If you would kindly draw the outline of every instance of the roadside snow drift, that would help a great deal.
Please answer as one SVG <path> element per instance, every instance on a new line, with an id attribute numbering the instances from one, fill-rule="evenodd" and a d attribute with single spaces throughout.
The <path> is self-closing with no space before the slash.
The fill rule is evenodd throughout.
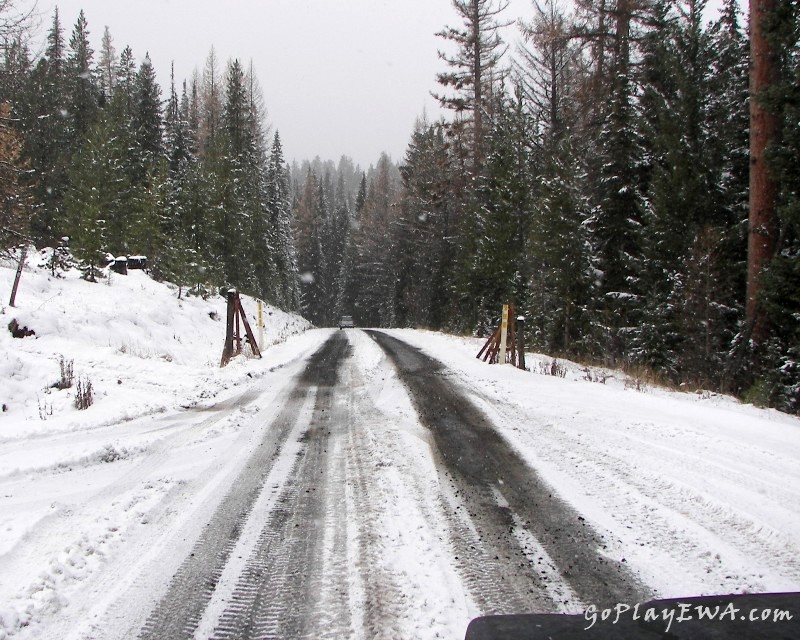
<path id="1" fill-rule="evenodd" d="M 97 283 L 84 282 L 75 269 L 55 277 L 45 267 L 47 254 L 30 255 L 19 286 L 15 307 L 7 306 L 15 272 L 14 263 L 0 263 L 0 323 L 0 405 L 0 441 L 23 436 L 84 429 L 116 423 L 173 408 L 177 404 L 198 403 L 229 385 L 241 368 L 234 360 L 229 371 L 218 369 L 225 336 L 226 300 L 218 294 L 205 299 L 183 295 L 179 300 L 176 286 L 154 282 L 144 271 L 130 270 L 127 275 L 108 273 Z M 265 305 L 264 346 L 283 342 L 287 337 L 310 327 L 305 320 Z M 94 403 L 91 411 L 78 411 L 74 406 L 78 383 L 91 386 Z M 243 306 L 256 332 L 256 302 L 243 296 Z M 71 388 L 57 389 L 64 367 L 70 368 L 74 379 Z M 13 321 L 34 335 L 14 339 L 7 327 Z M 0 474 L 9 471 L 0 467 Z"/>

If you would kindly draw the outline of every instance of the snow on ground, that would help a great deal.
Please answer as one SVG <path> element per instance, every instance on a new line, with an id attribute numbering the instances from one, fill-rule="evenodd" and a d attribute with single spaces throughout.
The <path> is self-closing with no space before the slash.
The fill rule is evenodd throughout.
<path id="1" fill-rule="evenodd" d="M 409 330 L 397 330 L 390 333 L 439 359 L 511 442 L 554 489 L 607 536 L 607 554 L 630 565 L 661 597 L 757 592 L 800 591 L 800 419 L 742 404 L 731 398 L 709 393 L 680 393 L 643 385 L 612 371 L 592 370 L 567 362 L 560 362 L 565 377 L 537 374 L 550 369 L 551 358 L 527 356 L 528 373 L 506 365 L 489 365 L 475 358 L 484 341 Z"/>
<path id="2" fill-rule="evenodd" d="M 15 307 L 7 306 L 16 269 L 15 263 L 0 263 L 0 503 L 0 638 L 66 607 L 75 586 L 101 574 L 110 557 L 120 552 L 122 542 L 146 534 L 155 509 L 180 500 L 186 483 L 211 470 L 216 453 L 239 437 L 256 409 L 249 408 L 217 414 L 206 409 L 235 395 L 254 378 L 272 377 L 277 392 L 285 375 L 281 370 L 316 349 L 322 337 L 302 333 L 311 326 L 303 319 L 266 305 L 263 360 L 234 359 L 225 369 L 218 368 L 225 336 L 226 300 L 220 296 L 178 298 L 176 288 L 155 282 L 142 271 L 130 271 L 128 275 L 106 274 L 99 283 L 87 283 L 73 270 L 54 278 L 44 266 L 47 254 L 32 254 L 22 274 Z M 94 402 L 86 411 L 74 407 L 78 383 L 91 385 Z M 63 390 L 54 386 L 62 377 L 62 366 L 73 368 L 75 384 Z M 256 333 L 256 302 L 243 296 L 243 306 Z M 15 339 L 7 327 L 14 320 L 35 334 Z M 204 426 L 199 437 L 188 426 Z"/>
<path id="3" fill-rule="evenodd" d="M 30 256 L 13 308 L 6 305 L 15 273 L 14 263 L 0 263 L 0 319 L 3 325 L 0 335 L 0 377 L 4 382 L 0 396 L 2 407 L 0 441 L 17 437 L 89 429 L 167 410 L 177 402 L 197 404 L 231 385 L 242 368 L 218 369 L 225 335 L 226 301 L 222 296 L 177 298 L 177 288 L 152 281 L 143 271 L 130 270 L 127 276 L 108 272 L 99 283 L 86 283 L 74 269 L 56 278 L 44 267 L 45 253 Z M 310 327 L 306 321 L 267 305 L 265 309 L 265 345 L 275 344 Z M 91 382 L 96 404 L 92 411 L 80 412 L 74 409 L 75 387 L 61 391 L 53 388 L 61 377 L 61 363 L 73 366 L 75 381 Z M 36 332 L 34 336 L 15 340 L 6 328 L 14 319 L 19 326 Z M 245 308 L 255 332 L 256 302 L 243 297 Z M 9 471 L 0 467 L 0 474 Z"/>
<path id="4" fill-rule="evenodd" d="M 7 306 L 16 265 L 0 264 L 0 598 L 0 637 L 109 638 L 98 630 L 109 607 L 123 599 L 141 616 L 146 614 L 259 440 L 259 430 L 280 407 L 280 394 L 331 332 L 309 330 L 304 320 L 268 307 L 263 360 L 236 359 L 225 369 L 218 368 L 224 336 L 225 299 L 177 298 L 177 290 L 134 271 L 89 285 L 72 272 L 55 279 L 42 265 L 44 256 L 33 256 L 22 276 L 15 309 Z M 625 562 L 661 597 L 800 589 L 800 419 L 748 406 L 719 395 L 678 393 L 634 383 L 618 375 L 562 362 L 564 377 L 542 375 L 552 361 L 529 355 L 529 373 L 475 359 L 483 341 L 409 329 L 390 332 L 437 358 L 545 480 L 606 538 L 605 554 Z M 358 375 L 365 381 L 375 416 L 359 436 L 370 443 L 368 456 L 387 506 L 377 507 L 386 548 L 396 550 L 380 562 L 394 572 L 408 602 L 423 603 L 408 611 L 408 627 L 453 636 L 476 609 L 448 562 L 446 525 L 425 497 L 437 482 L 430 439 L 382 352 L 360 331 L 349 332 Z M 73 366 L 76 380 L 91 381 L 95 403 L 85 412 L 74 408 L 76 388 L 56 389 L 62 361 Z M 142 620 L 121 611 L 115 623 L 135 633 Z M 36 335 L 14 339 L 6 328 L 13 319 Z M 243 300 L 253 326 L 256 303 Z"/>

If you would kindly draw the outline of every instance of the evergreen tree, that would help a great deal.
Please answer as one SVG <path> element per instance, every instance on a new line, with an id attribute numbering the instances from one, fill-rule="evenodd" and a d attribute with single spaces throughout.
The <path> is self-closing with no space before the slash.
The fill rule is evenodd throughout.
<path id="1" fill-rule="evenodd" d="M 400 250 L 408 264 L 401 265 L 400 272 L 407 276 L 399 284 L 399 294 L 406 312 L 403 324 L 439 329 L 447 323 L 453 294 L 454 246 L 455 218 L 449 191 L 449 158 L 444 126 L 440 123 L 430 124 L 423 119 L 416 123 L 401 171 L 403 190 L 403 212 L 407 245 Z"/>
<path id="2" fill-rule="evenodd" d="M 591 264 L 590 238 L 585 224 L 590 206 L 588 201 L 585 175 L 575 171 L 584 156 L 579 145 L 580 140 L 565 134 L 552 146 L 539 175 L 540 186 L 532 203 L 532 217 L 528 250 L 530 287 L 527 315 L 526 331 L 531 337 L 530 342 L 546 353 L 585 357 L 592 352 L 588 311 L 593 288 Z"/>
<path id="3" fill-rule="evenodd" d="M 221 74 L 219 70 L 215 49 L 212 47 L 207 58 L 200 83 L 198 87 L 198 139 L 201 158 L 205 155 L 206 151 L 214 146 L 217 133 L 220 127 L 223 107 L 223 86 Z"/>
<path id="4" fill-rule="evenodd" d="M 137 147 L 137 153 L 145 174 L 163 157 L 162 130 L 161 90 L 157 82 L 155 72 L 150 58 L 147 53 L 137 72 L 134 85 L 136 102 L 134 106 L 133 117 L 133 126 Z M 145 179 L 143 174 L 140 179 Z"/>
<path id="5" fill-rule="evenodd" d="M 106 25 L 101 43 L 99 66 L 99 80 L 100 104 L 104 107 L 109 104 L 113 96 L 116 80 L 117 68 L 119 61 L 110 31 L 109 27 Z"/>
<path id="6" fill-rule="evenodd" d="M 8 104 L 11 108 L 11 115 L 24 123 L 29 110 L 29 97 L 27 91 L 28 80 L 33 68 L 30 52 L 26 44 L 18 38 L 7 44 L 0 65 L 0 101 Z M 21 126 L 17 124 L 17 129 Z"/>
<path id="7" fill-rule="evenodd" d="M 167 102 L 164 117 L 164 144 L 168 167 L 163 228 L 167 241 L 164 248 L 164 256 L 162 260 L 162 270 L 164 277 L 178 285 L 180 297 L 184 286 L 196 285 L 200 265 L 191 225 L 190 209 L 192 196 L 190 177 L 191 165 L 196 162 L 191 153 L 188 126 L 176 92 L 173 69 L 170 90 L 170 96 Z"/>
<path id="8" fill-rule="evenodd" d="M 359 215 L 359 225 L 356 240 L 358 256 L 355 273 L 358 291 L 355 313 L 362 324 L 370 326 L 394 326 L 396 318 L 397 277 L 396 270 L 397 257 L 395 240 L 397 231 L 396 220 L 399 216 L 396 210 L 397 198 L 398 173 L 388 156 L 383 153 L 378 162 L 375 174 L 368 186 L 364 205 Z"/>
<path id="9" fill-rule="evenodd" d="M 592 297 L 591 315 L 596 353 L 611 364 L 618 362 L 626 356 L 628 331 L 636 322 L 639 284 L 637 278 L 641 265 L 640 231 L 644 205 L 642 190 L 642 144 L 636 124 L 638 106 L 635 100 L 632 60 L 638 35 L 634 11 L 635 0 L 615 0 L 594 8 L 592 32 L 598 34 L 594 49 L 598 57 L 593 60 L 595 79 L 591 99 L 594 105 L 590 117 L 589 134 L 594 144 L 586 148 L 589 155 L 588 172 L 592 210 L 587 222 L 593 254 L 593 267 L 597 275 L 597 288 Z"/>
<path id="10" fill-rule="evenodd" d="M 437 35 L 455 44 L 459 48 L 455 56 L 439 52 L 440 57 L 450 67 L 450 71 L 439 73 L 436 80 L 445 88 L 451 88 L 455 91 L 454 95 L 436 95 L 441 105 L 456 112 L 460 116 L 467 116 L 469 125 L 466 129 L 471 150 L 471 166 L 476 170 L 481 167 L 486 150 L 486 140 L 491 122 L 492 109 L 495 103 L 493 95 L 505 73 L 499 64 L 506 50 L 499 34 L 500 28 L 508 25 L 497 21 L 497 17 L 509 6 L 507 0 L 498 4 L 493 0 L 453 0 L 453 5 L 463 23 L 460 28 L 448 27 Z"/>
<path id="11" fill-rule="evenodd" d="M 778 117 L 780 135 L 766 152 L 771 174 L 777 185 L 777 209 L 779 229 L 774 256 L 763 274 L 761 299 L 766 325 L 770 331 L 757 372 L 763 376 L 749 393 L 755 399 L 794 413 L 800 412 L 800 179 L 796 173 L 800 158 L 800 128 L 797 121 L 800 116 L 800 7 L 795 3 L 775 3 L 764 21 L 765 35 L 776 54 L 777 73 L 775 82 L 763 95 L 755 96 L 770 113 Z"/>
<path id="12" fill-rule="evenodd" d="M 109 250 L 107 227 L 109 214 L 113 215 L 120 205 L 115 196 L 119 193 L 112 185 L 121 178 L 122 173 L 112 160 L 112 141 L 111 128 L 107 122 L 103 121 L 97 124 L 92 133 L 74 156 L 69 171 L 70 185 L 65 197 L 66 223 L 72 251 L 84 264 L 84 277 L 91 282 L 96 281 L 98 270 Z"/>
<path id="13" fill-rule="evenodd" d="M 130 145 L 132 141 L 124 127 L 120 127 L 108 113 L 92 126 L 85 141 L 73 158 L 69 171 L 70 182 L 65 199 L 65 210 L 68 227 L 67 232 L 71 239 L 70 245 L 77 255 L 90 264 L 99 264 L 101 258 L 107 253 L 117 256 L 140 251 L 130 245 L 134 213 L 129 173 L 126 169 Z M 101 238 L 88 237 L 96 229 L 103 233 Z"/>
<path id="14" fill-rule="evenodd" d="M 70 109 L 69 113 L 71 130 L 70 135 L 73 141 L 79 144 L 83 142 L 91 126 L 97 118 L 99 93 L 96 85 L 93 58 L 94 53 L 89 42 L 89 36 L 88 25 L 83 11 L 81 11 L 73 30 L 69 43 L 69 54 L 66 61 L 66 73 L 69 92 Z"/>
<path id="15" fill-rule="evenodd" d="M 552 0 L 534 4 L 535 14 L 531 23 L 522 25 L 525 41 L 518 72 L 528 115 L 528 127 L 536 130 L 521 136 L 531 144 L 529 166 L 531 220 L 528 244 L 529 301 L 526 308 L 528 319 L 526 326 L 530 341 L 545 352 L 555 354 L 586 355 L 588 330 L 586 313 L 591 289 L 589 240 L 585 223 L 589 207 L 584 167 L 588 154 L 586 136 L 582 135 L 580 114 L 581 46 L 572 36 L 571 18 Z"/>
<path id="16" fill-rule="evenodd" d="M 327 261 L 330 285 L 328 295 L 331 324 L 335 324 L 337 317 L 346 312 L 339 306 L 342 297 L 342 288 L 346 277 L 343 272 L 345 267 L 345 251 L 348 243 L 351 230 L 351 215 L 349 199 L 345 190 L 344 174 L 339 173 L 333 200 L 333 207 L 328 222 L 327 240 L 326 244 L 328 257 Z"/>
<path id="17" fill-rule="evenodd" d="M 32 193 L 34 204 L 34 216 L 32 222 L 32 233 L 37 242 L 47 243 L 62 235 L 63 199 L 66 188 L 69 142 L 69 110 L 66 74 L 66 48 L 58 10 L 53 13 L 52 25 L 48 33 L 44 56 L 37 62 L 30 76 L 30 87 L 27 92 L 30 101 L 22 131 L 24 138 L 24 156 L 29 159 L 32 172 Z"/>
<path id="18" fill-rule="evenodd" d="M 771 0 L 750 0 L 750 33 L 751 51 L 750 86 L 753 97 L 750 102 L 750 166 L 748 264 L 746 314 L 751 342 L 757 352 L 768 337 L 769 329 L 761 304 L 761 282 L 762 274 L 775 254 L 779 240 L 777 206 L 779 187 L 767 161 L 768 147 L 780 143 L 781 114 L 776 105 L 767 105 L 768 95 L 780 90 L 780 76 L 785 70 L 782 59 L 787 53 L 779 35 L 787 26 L 789 34 L 796 30 L 795 17 L 790 15 L 796 10 L 796 3 Z M 778 15 L 789 20 L 775 20 Z"/>
<path id="19" fill-rule="evenodd" d="M 295 226 L 298 257 L 298 270 L 300 279 L 301 307 L 303 315 L 316 325 L 323 326 L 326 314 L 324 307 L 325 299 L 325 269 L 322 245 L 327 212 L 322 189 L 316 176 L 309 169 L 295 209 Z"/>
<path id="20" fill-rule="evenodd" d="M 630 358 L 674 380 L 679 378 L 678 355 L 682 347 L 677 315 L 680 304 L 675 301 L 676 284 L 684 282 L 686 277 L 681 270 L 693 239 L 703 226 L 712 224 L 716 213 L 712 206 L 710 181 L 711 171 L 706 157 L 708 70 L 710 66 L 710 40 L 702 27 L 703 0 L 676 3 L 656 2 L 649 29 L 642 46 L 645 56 L 642 72 L 643 95 L 642 102 L 643 135 L 650 162 L 643 229 L 641 233 L 642 265 L 637 289 L 641 299 L 639 325 L 630 332 Z"/>
<path id="21" fill-rule="evenodd" d="M 277 131 L 273 139 L 267 171 L 267 203 L 270 219 L 271 236 L 277 275 L 279 281 L 276 285 L 274 302 L 283 308 L 290 310 L 300 310 L 300 295 L 297 259 L 291 225 L 291 211 L 290 192 L 282 145 Z"/>
<path id="22" fill-rule="evenodd" d="M 477 302 L 475 324 L 481 333 L 488 331 L 497 324 L 503 304 L 512 303 L 521 308 L 525 306 L 527 294 L 526 260 L 531 186 L 528 182 L 530 164 L 525 137 L 527 119 L 519 93 L 516 101 L 508 100 L 497 107 L 485 175 L 479 182 L 477 195 L 480 211 L 477 217 L 476 246 L 470 296 Z"/>
<path id="23" fill-rule="evenodd" d="M 136 97 L 138 92 L 137 85 L 137 71 L 133 52 L 130 47 L 126 46 L 120 55 L 119 62 L 116 68 L 114 84 L 112 91 L 112 108 L 115 113 L 115 117 L 129 125 L 133 133 L 134 127 L 135 115 L 138 107 Z"/>

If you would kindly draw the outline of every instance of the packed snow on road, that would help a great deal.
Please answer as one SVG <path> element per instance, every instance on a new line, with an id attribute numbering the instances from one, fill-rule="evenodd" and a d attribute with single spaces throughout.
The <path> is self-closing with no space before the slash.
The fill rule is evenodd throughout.
<path id="1" fill-rule="evenodd" d="M 178 297 L 178 290 L 134 271 L 87 284 L 73 271 L 55 277 L 45 268 L 46 256 L 33 255 L 22 275 L 15 307 L 1 307 L 0 362 L 0 638 L 245 638 L 250 637 L 461 638 L 470 619 L 487 613 L 583 612 L 588 606 L 692 595 L 800 591 L 800 420 L 711 393 L 685 393 L 657 388 L 618 373 L 527 354 L 529 372 L 476 359 L 482 340 L 414 330 L 314 329 L 299 317 L 266 306 L 262 359 L 237 357 L 225 368 L 218 367 L 225 335 L 225 298 Z M 0 264 L 0 290 L 6 303 L 14 278 L 15 264 Z M 244 310 L 256 326 L 256 301 L 243 297 Z M 91 406 L 79 410 L 75 399 L 91 388 Z M 15 338 L 7 328 L 13 321 L 29 335 Z"/>

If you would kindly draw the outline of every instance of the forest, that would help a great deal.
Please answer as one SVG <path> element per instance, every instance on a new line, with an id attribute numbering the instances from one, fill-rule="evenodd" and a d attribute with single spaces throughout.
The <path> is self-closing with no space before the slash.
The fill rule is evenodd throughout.
<path id="1" fill-rule="evenodd" d="M 266 123 L 264 95 L 253 69 L 233 59 L 222 65 L 212 49 L 200 72 L 162 91 L 148 57 L 138 64 L 130 47 L 117 51 L 107 27 L 99 53 L 91 49 L 87 22 L 82 12 L 67 36 L 58 11 L 53 15 L 42 55 L 33 59 L 25 30 L 6 23 L 0 79 L 0 238 L 4 250 L 24 242 L 53 248 L 53 274 L 72 256 L 92 279 L 109 255 L 146 255 L 152 276 L 172 282 L 188 295 L 207 295 L 220 286 L 233 286 L 285 309 L 299 311 L 319 326 L 333 326 L 340 314 L 354 315 L 358 326 L 423 328 L 483 336 L 497 324 L 503 303 L 512 303 L 524 318 L 527 347 L 554 356 L 616 368 L 677 388 L 733 393 L 747 401 L 797 414 L 800 406 L 800 3 L 753 0 L 761 12 L 755 29 L 734 0 L 728 0 L 715 20 L 704 19 L 705 0 L 532 0 L 533 18 L 518 22 L 519 42 L 503 42 L 509 27 L 504 0 L 453 0 L 453 22 L 436 34 L 445 44 L 435 95 L 447 115 L 433 121 L 421 114 L 399 164 L 384 154 L 369 168 L 356 167 L 350 159 L 287 161 L 279 134 Z M 752 85 L 751 42 L 766 49 L 766 84 Z M 765 143 L 754 152 L 753 113 Z"/>

